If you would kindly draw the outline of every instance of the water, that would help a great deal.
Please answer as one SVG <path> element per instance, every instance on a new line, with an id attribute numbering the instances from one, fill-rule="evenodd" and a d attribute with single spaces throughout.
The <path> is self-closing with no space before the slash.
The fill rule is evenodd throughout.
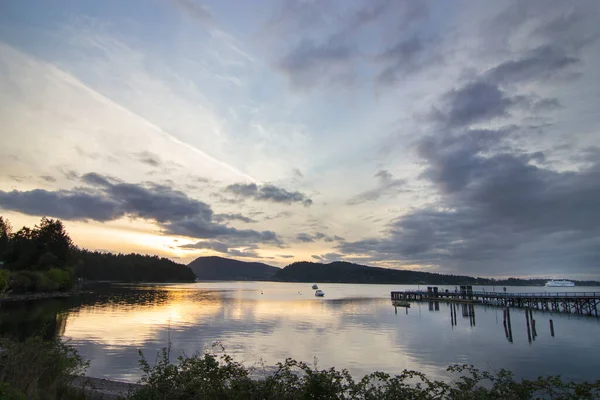
<path id="1" fill-rule="evenodd" d="M 513 342 L 508 341 L 504 331 L 502 309 L 475 305 L 473 322 L 458 304 L 457 326 L 451 324 L 450 305 L 440 302 L 438 311 L 433 303 L 413 303 L 411 309 L 398 308 L 397 315 L 389 299 L 390 290 L 418 289 L 415 286 L 339 284 L 319 284 L 326 294 L 326 298 L 315 298 L 310 283 L 220 282 L 177 285 L 114 286 L 79 298 L 40 301 L 26 304 L 4 304 L 0 310 L 0 332 L 21 337 L 39 333 L 47 337 L 59 335 L 69 340 L 91 364 L 87 375 L 134 382 L 140 378 L 138 348 L 153 362 L 157 351 L 172 342 L 172 355 L 191 354 L 209 348 L 218 340 L 236 360 L 252 367 L 262 360 L 267 366 L 290 357 L 312 363 L 317 357 L 319 368 L 346 368 L 356 377 L 378 370 L 396 374 L 406 368 L 422 371 L 435 378 L 447 379 L 446 366 L 456 363 L 468 363 L 490 371 L 505 368 L 524 378 L 561 374 L 565 378 L 579 381 L 600 379 L 600 347 L 597 342 L 600 332 L 600 319 L 580 316 L 534 311 L 538 336 L 528 342 L 525 313 L 517 308 L 511 311 Z M 507 292 L 528 292 L 549 290 L 542 287 L 507 287 Z M 594 288 L 551 288 L 551 291 L 594 291 Z M 475 287 L 474 290 L 501 291 L 501 287 Z M 554 321 L 555 337 L 550 336 L 549 319 Z"/>

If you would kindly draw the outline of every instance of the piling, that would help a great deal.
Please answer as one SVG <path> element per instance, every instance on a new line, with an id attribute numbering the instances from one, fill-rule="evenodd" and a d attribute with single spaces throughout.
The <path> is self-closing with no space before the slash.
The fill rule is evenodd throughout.
<path id="1" fill-rule="evenodd" d="M 555 335 L 554 333 L 554 329 L 553 320 L 552 319 L 549 320 L 550 328 L 550 332 L 552 337 L 556 336 Z"/>
<path id="2" fill-rule="evenodd" d="M 530 325 L 529 313 L 527 309 L 525 311 L 526 318 L 527 332 L 528 341 L 531 343 L 532 341 L 532 337 Z"/>
<path id="3" fill-rule="evenodd" d="M 506 309 L 507 319 L 507 321 L 509 337 L 509 342 L 513 342 L 512 328 L 511 324 L 510 309 L 508 306 Z"/>
<path id="4" fill-rule="evenodd" d="M 536 324 L 536 322 L 533 318 L 531 321 L 532 327 L 532 332 L 533 338 L 535 341 L 535 337 L 537 337 Z"/>
<path id="5" fill-rule="evenodd" d="M 457 323 L 457 316 L 456 303 L 453 304 L 454 312 L 454 324 L 456 327 Z"/>

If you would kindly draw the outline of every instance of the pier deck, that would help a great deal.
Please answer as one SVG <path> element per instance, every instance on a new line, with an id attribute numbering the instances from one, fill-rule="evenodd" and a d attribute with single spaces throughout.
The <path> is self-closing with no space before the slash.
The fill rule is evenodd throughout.
<path id="1" fill-rule="evenodd" d="M 436 290 L 418 291 L 391 291 L 391 301 L 441 301 L 484 304 L 505 307 L 511 307 L 526 308 L 587 315 L 598 317 L 598 310 L 600 306 L 600 292 L 585 292 L 521 293 L 491 292 L 466 290 L 461 287 L 461 291 L 449 292 Z"/>

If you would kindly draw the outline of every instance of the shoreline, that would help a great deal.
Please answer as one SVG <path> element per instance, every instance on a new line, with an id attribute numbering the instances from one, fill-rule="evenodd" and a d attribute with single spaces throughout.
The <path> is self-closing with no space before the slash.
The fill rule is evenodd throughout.
<path id="1" fill-rule="evenodd" d="M 79 376 L 74 378 L 70 385 L 73 389 L 82 390 L 87 397 L 86 398 L 92 399 L 113 400 L 125 398 L 134 391 L 143 386 L 143 385 L 136 383 L 132 383 L 85 376 Z"/>
<path id="2" fill-rule="evenodd" d="M 49 299 L 62 298 L 66 298 L 76 296 L 82 294 L 87 294 L 92 292 L 90 291 L 71 291 L 69 292 L 49 292 L 35 293 L 13 294 L 7 294 L 6 296 L 0 297 L 0 303 L 6 302 L 25 301 L 44 300 Z"/>

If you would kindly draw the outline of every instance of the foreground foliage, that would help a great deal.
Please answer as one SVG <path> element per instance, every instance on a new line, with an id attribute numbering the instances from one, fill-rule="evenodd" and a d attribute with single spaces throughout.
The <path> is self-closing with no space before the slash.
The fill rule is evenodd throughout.
<path id="1" fill-rule="evenodd" d="M 69 385 L 76 376 L 83 375 L 88 365 L 78 354 L 74 348 L 58 340 L 44 341 L 40 338 L 31 338 L 21 342 L 0 338 L 0 399 L 37 399 L 44 400 L 67 398 L 73 398 L 74 394 Z"/>
<path id="2" fill-rule="evenodd" d="M 525 399 L 600 399 L 600 381 L 593 383 L 563 382 L 560 377 L 551 377 L 517 381 L 511 372 L 502 370 L 495 374 L 482 371 L 468 365 L 449 366 L 448 371 L 455 379 L 452 383 L 429 379 L 424 373 L 406 370 L 395 376 L 376 371 L 356 382 L 347 370 L 326 369 L 322 370 L 291 359 L 277 365 L 276 371 L 271 374 L 263 373 L 261 378 L 254 378 L 258 370 L 246 368 L 226 354 L 219 355 L 213 353 L 197 354 L 191 357 L 180 356 L 176 365 L 169 362 L 169 349 L 163 349 L 152 367 L 141 353 L 140 364 L 144 373 L 141 383 L 146 386 L 130 396 L 131 400 L 152 399 L 242 399 L 246 400 L 271 399 L 291 400 L 302 399 L 359 399 L 363 400 L 394 399 L 418 400 L 439 399 L 496 399 L 500 400 Z"/>

